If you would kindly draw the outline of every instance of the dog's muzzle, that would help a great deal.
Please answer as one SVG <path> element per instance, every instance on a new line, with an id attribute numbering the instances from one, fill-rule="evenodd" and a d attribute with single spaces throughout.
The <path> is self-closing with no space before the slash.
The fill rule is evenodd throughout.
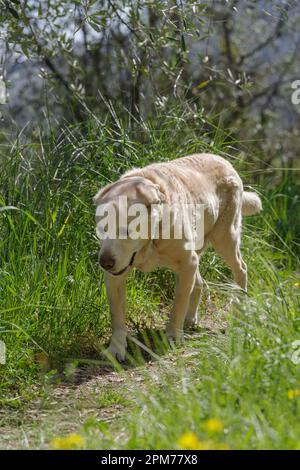
<path id="1" fill-rule="evenodd" d="M 133 263 L 135 258 L 136 252 L 134 252 L 132 256 L 129 264 L 124 268 L 118 272 L 117 273 L 111 272 L 109 273 L 115 276 L 121 275 L 122 274 L 126 271 L 128 267 L 131 267 Z"/>

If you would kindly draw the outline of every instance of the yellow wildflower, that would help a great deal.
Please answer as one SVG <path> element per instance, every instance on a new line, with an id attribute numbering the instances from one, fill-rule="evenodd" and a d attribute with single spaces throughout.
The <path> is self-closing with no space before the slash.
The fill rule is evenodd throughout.
<path id="1" fill-rule="evenodd" d="M 292 389 L 288 391 L 287 394 L 289 400 L 292 400 L 300 396 L 300 391 L 297 389 Z"/>
<path id="2" fill-rule="evenodd" d="M 296 287 L 300 287 L 300 283 L 299 282 L 295 282 L 297 283 L 294 283 L 295 288 Z"/>
<path id="3" fill-rule="evenodd" d="M 179 439 L 177 443 L 178 445 L 181 449 L 190 450 L 199 450 L 199 447 L 201 444 L 200 440 L 199 440 L 197 435 L 193 432 L 185 432 Z"/>
<path id="4" fill-rule="evenodd" d="M 208 432 L 217 433 L 222 432 L 224 428 L 223 424 L 219 419 L 215 418 L 210 418 L 204 422 L 204 427 Z"/>
<path id="5" fill-rule="evenodd" d="M 230 447 L 226 444 L 222 442 L 213 442 L 212 440 L 200 441 L 197 435 L 193 432 L 186 432 L 178 439 L 177 444 L 180 449 L 189 450 L 230 450 Z"/>
<path id="6" fill-rule="evenodd" d="M 178 447 L 185 450 L 228 450 L 230 449 L 228 445 L 224 443 L 216 443 L 211 440 L 200 441 L 197 435 L 193 432 L 185 432 L 179 439 L 177 443 Z"/>
<path id="7" fill-rule="evenodd" d="M 60 450 L 67 450 L 78 449 L 84 447 L 85 443 L 85 440 L 81 435 L 73 433 L 68 435 L 64 437 L 57 437 L 51 440 L 51 446 L 53 449 Z"/>

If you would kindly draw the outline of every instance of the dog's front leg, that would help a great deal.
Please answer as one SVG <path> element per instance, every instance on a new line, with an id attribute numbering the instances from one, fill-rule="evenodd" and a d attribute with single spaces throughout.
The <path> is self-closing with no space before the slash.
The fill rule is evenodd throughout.
<path id="1" fill-rule="evenodd" d="M 177 341 L 182 339 L 183 335 L 183 327 L 189 304 L 191 292 L 192 292 L 194 285 L 198 267 L 198 257 L 196 253 L 190 253 L 190 256 L 184 261 L 180 265 L 176 271 L 176 284 L 174 305 L 170 317 L 169 323 L 167 329 L 167 335 L 169 339 Z"/>
<path id="2" fill-rule="evenodd" d="M 119 276 L 115 276 L 105 273 L 104 276 L 111 317 L 112 333 L 110 344 L 106 352 L 121 361 L 125 361 L 125 355 L 127 344 L 126 336 L 127 337 L 125 318 L 125 291 L 127 275 L 126 273 Z"/>

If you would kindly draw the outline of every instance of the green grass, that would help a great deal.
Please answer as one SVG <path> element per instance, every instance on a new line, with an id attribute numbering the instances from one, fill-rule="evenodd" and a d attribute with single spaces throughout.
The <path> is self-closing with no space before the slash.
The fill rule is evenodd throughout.
<path id="1" fill-rule="evenodd" d="M 113 439 L 110 445 L 125 448 L 150 448 L 154 449 L 175 448 L 179 437 L 186 432 L 194 431 L 202 442 L 212 438 L 204 429 L 204 422 L 209 418 L 217 418 L 223 423 L 224 432 L 213 436 L 214 443 L 225 443 L 232 449 L 300 448 L 300 397 L 290 400 L 288 396 L 288 390 L 300 390 L 300 365 L 292 363 L 293 342 L 300 339 L 299 322 L 299 295 L 296 294 L 295 279 L 287 273 L 274 274 L 274 265 L 261 256 L 251 268 L 255 274 L 261 276 L 261 282 L 251 289 L 249 298 L 245 300 L 239 308 L 232 311 L 227 317 L 229 324 L 225 333 L 202 331 L 187 343 L 178 358 L 176 372 L 173 367 L 169 373 L 163 373 L 160 379 L 160 386 L 155 390 L 149 386 L 147 393 L 141 396 L 138 410 L 125 426 L 127 430 L 128 440 Z M 101 439 L 96 443 L 91 440 L 91 445 L 101 446 Z"/>
<path id="2" fill-rule="evenodd" d="M 226 332 L 201 329 L 176 351 L 165 356 L 168 366 L 159 368 L 159 385 L 145 371 L 143 387 L 130 390 L 137 401 L 128 414 L 110 427 L 90 420 L 80 431 L 86 436 L 88 448 L 176 448 L 179 437 L 187 431 L 195 432 L 200 440 L 225 444 L 232 448 L 300 448 L 300 398 L 288 399 L 288 390 L 300 390 L 300 365 L 292 363 L 293 341 L 300 340 L 299 281 L 299 238 L 300 228 L 299 183 L 296 172 L 258 172 L 260 161 L 235 149 L 236 144 L 232 138 L 211 124 L 184 115 L 178 120 L 175 113 L 143 126 L 138 135 L 136 130 L 131 134 L 115 123 L 88 121 L 84 128 L 65 127 L 59 135 L 50 130 L 40 139 L 38 135 L 29 142 L 20 137 L 11 142 L 3 140 L 0 150 L 0 336 L 7 346 L 7 364 L 0 366 L 0 402 L 9 415 L 10 408 L 25 409 L 34 397 L 47 393 L 48 382 L 72 360 L 96 359 L 109 336 L 109 317 L 102 277 L 97 265 L 98 244 L 95 233 L 92 197 L 101 185 L 116 178 L 129 167 L 140 166 L 156 160 L 166 160 L 195 151 L 210 151 L 228 156 L 242 175 L 245 183 L 255 185 L 262 194 L 264 214 L 244 220 L 243 253 L 249 267 L 249 294 L 240 300 L 240 304 L 229 309 L 223 308 L 230 294 L 230 273 L 221 260 L 210 250 L 201 261 L 201 271 L 210 288 L 216 318 L 220 317 L 227 322 Z M 145 275 L 136 272 L 128 284 L 128 323 L 132 332 L 163 324 L 165 313 L 172 299 L 173 276 L 164 270 Z M 95 399 L 95 407 L 127 406 L 121 391 L 107 389 Z M 218 418 L 224 424 L 224 431 L 213 435 L 204 429 L 207 418 Z M 170 360 L 174 355 L 176 366 Z"/>
<path id="3" fill-rule="evenodd" d="M 127 402 L 123 395 L 119 392 L 115 390 L 111 389 L 112 390 L 106 390 L 100 393 L 96 401 L 98 407 L 101 408 L 105 408 L 117 405 L 123 405 L 127 404 Z"/>

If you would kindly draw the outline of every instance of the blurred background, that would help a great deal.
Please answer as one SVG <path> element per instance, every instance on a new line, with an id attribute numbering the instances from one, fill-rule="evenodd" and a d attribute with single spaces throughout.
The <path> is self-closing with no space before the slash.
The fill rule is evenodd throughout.
<path id="1" fill-rule="evenodd" d="M 0 86 L 1 141 L 24 128 L 23 133 L 33 135 L 42 127 L 59 127 L 64 123 L 84 123 L 90 115 L 100 120 L 107 116 L 123 120 L 128 129 L 143 129 L 143 122 L 176 112 L 180 119 L 204 123 L 208 120 L 259 153 L 263 168 L 279 160 L 281 165 L 295 166 L 298 156 L 300 124 L 300 104 L 292 103 L 293 83 L 300 78 L 299 46 L 300 34 L 300 5 L 299 1 L 237 0 L 200 2 L 188 0 L 126 0 L 122 1 L 98 0 L 71 1 L 63 0 L 0 0 L 0 71 L 2 82 Z"/>

